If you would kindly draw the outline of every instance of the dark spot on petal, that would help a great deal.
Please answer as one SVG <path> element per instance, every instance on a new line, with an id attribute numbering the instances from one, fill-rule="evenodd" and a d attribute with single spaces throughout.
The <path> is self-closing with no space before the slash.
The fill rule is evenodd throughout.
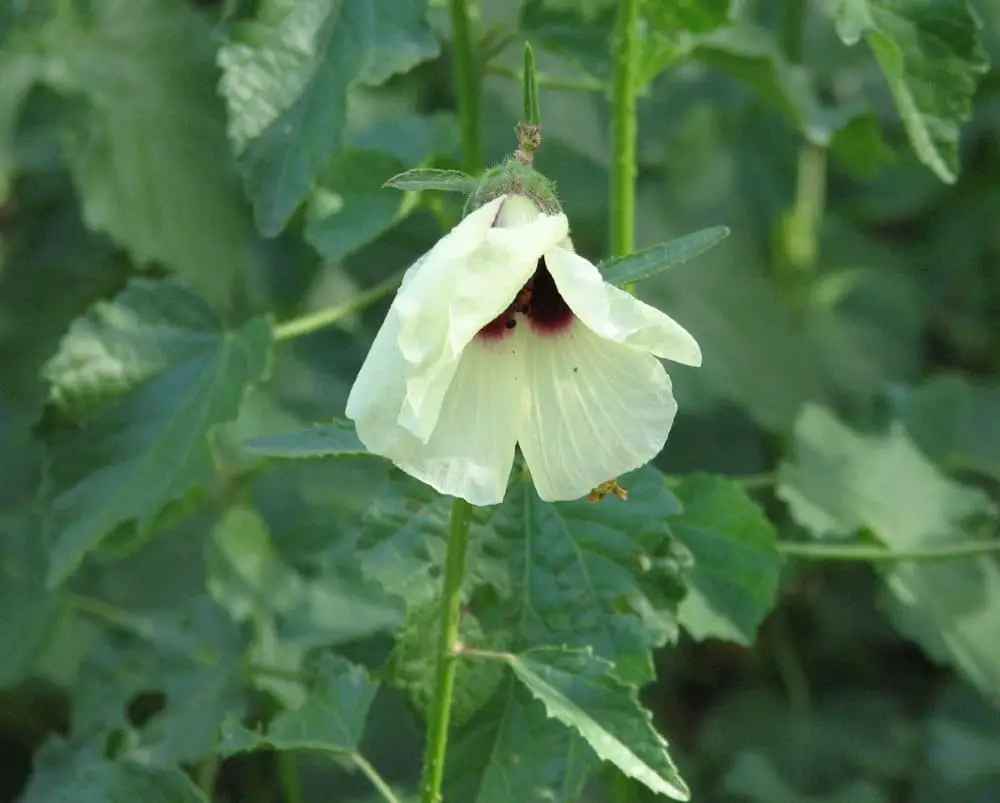
<path id="1" fill-rule="evenodd" d="M 559 293 L 555 283 L 545 264 L 544 259 L 540 259 L 535 272 L 530 282 L 531 293 L 527 311 L 527 315 L 534 329 L 545 332 L 557 332 L 567 327 L 573 318 L 572 311 Z"/>

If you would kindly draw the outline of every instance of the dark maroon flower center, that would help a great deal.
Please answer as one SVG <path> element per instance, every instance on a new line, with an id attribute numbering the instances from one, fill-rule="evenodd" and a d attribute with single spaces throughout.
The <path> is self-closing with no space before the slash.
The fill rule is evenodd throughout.
<path id="1" fill-rule="evenodd" d="M 540 258 L 534 273 L 505 311 L 479 331 L 479 336 L 490 339 L 498 338 L 517 327 L 524 318 L 535 331 L 542 333 L 554 333 L 565 329 L 573 319 L 573 313 L 560 294 L 553 279 L 544 262 L 544 258 Z"/>

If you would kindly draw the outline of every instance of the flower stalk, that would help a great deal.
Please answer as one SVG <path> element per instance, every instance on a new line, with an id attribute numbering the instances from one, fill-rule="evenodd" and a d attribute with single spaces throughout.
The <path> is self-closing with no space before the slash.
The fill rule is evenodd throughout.
<path id="1" fill-rule="evenodd" d="M 464 170 L 471 175 L 478 173 L 483 164 L 479 99 L 479 79 L 473 53 L 467 0 L 449 0 L 449 7 L 455 65 L 457 100 L 460 123 L 460 131 Z"/>
<path id="2" fill-rule="evenodd" d="M 440 803 L 446 756 L 448 734 L 459 652 L 459 629 L 461 613 L 461 590 L 465 568 L 471 518 L 471 506 L 463 499 L 455 499 L 452 507 L 441 601 L 440 629 L 437 656 L 437 670 L 436 687 L 429 724 L 421 790 L 421 803 Z"/>
<path id="3" fill-rule="evenodd" d="M 609 231 L 610 256 L 622 256 L 635 250 L 636 147 L 637 135 L 637 81 L 639 46 L 638 12 L 640 0 L 621 0 L 618 8 L 613 51 L 616 56 L 612 96 L 611 140 L 612 147 L 611 192 Z"/>

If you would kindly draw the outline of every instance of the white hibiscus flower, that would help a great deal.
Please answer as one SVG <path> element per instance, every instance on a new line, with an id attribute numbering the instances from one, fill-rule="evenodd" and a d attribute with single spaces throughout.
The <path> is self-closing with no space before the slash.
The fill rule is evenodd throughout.
<path id="1" fill-rule="evenodd" d="M 650 461 L 663 448 L 677 409 L 669 378 L 658 357 L 696 366 L 702 362 L 699 346 L 688 332 L 668 316 L 604 281 L 597 268 L 572 250 L 566 216 L 544 214 L 533 201 L 522 195 L 503 195 L 473 211 L 409 269 L 352 388 L 345 410 L 366 447 L 441 492 L 481 506 L 499 503 L 504 496 L 517 445 L 521 449 L 540 498 L 549 501 L 579 499 L 600 484 Z"/>

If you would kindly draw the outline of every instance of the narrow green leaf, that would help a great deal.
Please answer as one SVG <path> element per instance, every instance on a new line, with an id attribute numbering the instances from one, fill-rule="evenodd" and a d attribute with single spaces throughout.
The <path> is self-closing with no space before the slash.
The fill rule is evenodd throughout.
<path id="1" fill-rule="evenodd" d="M 301 459 L 351 455 L 365 455 L 370 454 L 358 438 L 354 426 L 349 422 L 336 420 L 330 424 L 317 425 L 310 429 L 286 434 L 252 438 L 243 442 L 242 448 L 249 453 L 268 457 Z"/>
<path id="2" fill-rule="evenodd" d="M 177 271 L 185 281 L 219 304 L 229 303 L 234 274 L 244 263 L 253 228 L 226 143 L 223 105 L 214 91 L 213 44 L 210 24 L 189 5 L 171 0 L 103 0 L 84 8 L 76 3 L 61 4 L 56 19 L 45 28 L 46 79 L 57 90 L 84 98 L 62 143 L 88 226 L 106 232 L 140 264 L 157 263 Z"/>
<path id="3" fill-rule="evenodd" d="M 416 168 L 404 172 L 392 177 L 385 182 L 384 186 L 411 191 L 434 190 L 470 193 L 474 191 L 478 183 L 477 179 L 457 170 L 447 170 L 424 168 Z"/>
<path id="4" fill-rule="evenodd" d="M 966 0 L 835 0 L 824 4 L 836 20 L 838 35 L 847 45 L 854 45 L 864 36 L 889 84 L 911 144 L 919 159 L 943 181 L 951 183 L 957 179 L 959 128 L 972 114 L 972 101 L 979 78 L 986 72 L 987 64 L 980 42 L 980 25 Z"/>
<path id="5" fill-rule="evenodd" d="M 224 330 L 214 312 L 198 297 L 176 285 L 136 279 L 113 301 L 100 303 L 76 321 L 45 370 L 52 404 L 75 424 L 48 436 L 46 498 L 49 506 L 46 528 L 54 539 L 50 555 L 49 583 L 59 584 L 104 537 L 122 523 L 135 520 L 139 529 L 146 527 L 166 504 L 185 495 L 191 488 L 208 480 L 215 471 L 208 438 L 215 425 L 235 418 L 247 388 L 265 374 L 269 361 L 273 330 L 267 320 L 257 317 L 233 332 Z"/>
<path id="6" fill-rule="evenodd" d="M 718 244 L 729 235 L 730 230 L 723 226 L 715 226 L 678 238 L 667 243 L 657 245 L 633 254 L 608 260 L 599 266 L 606 282 L 620 286 L 654 276 L 670 268 L 683 264 Z"/>
<path id="7" fill-rule="evenodd" d="M 782 558 L 776 548 L 777 535 L 759 507 L 751 500 L 737 483 L 722 477 L 695 475 L 679 479 L 670 486 L 683 505 L 682 513 L 669 520 L 671 532 L 688 548 L 695 560 L 694 567 L 685 577 L 689 590 L 680 607 L 678 615 L 682 626 L 697 639 L 720 638 L 747 645 L 753 644 L 758 627 L 775 605 Z"/>
<path id="8" fill-rule="evenodd" d="M 824 409 L 809 406 L 796 423 L 794 457 L 781 467 L 778 495 L 787 500 L 796 519 L 818 536 L 844 535 L 866 526 L 889 547 L 901 551 L 954 544 L 970 538 L 969 530 L 979 519 L 995 517 L 996 509 L 983 492 L 948 480 L 918 451 L 898 422 L 884 435 L 864 436 L 850 430 Z M 892 597 L 892 613 L 897 625 L 940 661 L 951 663 L 985 694 L 993 694 L 1000 685 L 1000 644 L 995 637 L 1000 608 L 1000 561 L 990 555 L 938 564 L 905 562 L 885 568 L 885 582 Z"/>
<path id="9" fill-rule="evenodd" d="M 639 703 L 635 689 L 622 683 L 615 675 L 613 665 L 594 656 L 589 651 L 548 648 L 540 648 L 517 655 L 510 655 L 507 660 L 517 677 L 546 708 L 548 714 L 579 733 L 601 758 L 614 764 L 625 774 L 641 782 L 654 792 L 681 801 L 690 800 L 690 793 L 668 754 L 666 742 L 653 727 L 650 714 Z"/>
<path id="10" fill-rule="evenodd" d="M 523 82 L 524 114 L 524 122 L 537 125 L 541 124 L 539 93 L 534 54 L 529 43 L 526 41 L 524 51 Z"/>
<path id="11" fill-rule="evenodd" d="M 322 655 L 317 670 L 317 677 L 304 701 L 297 709 L 281 712 L 272 720 L 265 733 L 256 733 L 245 728 L 236 716 L 228 716 L 222 726 L 220 742 L 216 750 L 224 756 L 260 749 L 290 750 L 307 749 L 342 754 L 353 754 L 357 749 L 379 684 L 371 679 L 366 670 L 339 657 L 327 653 Z"/>

